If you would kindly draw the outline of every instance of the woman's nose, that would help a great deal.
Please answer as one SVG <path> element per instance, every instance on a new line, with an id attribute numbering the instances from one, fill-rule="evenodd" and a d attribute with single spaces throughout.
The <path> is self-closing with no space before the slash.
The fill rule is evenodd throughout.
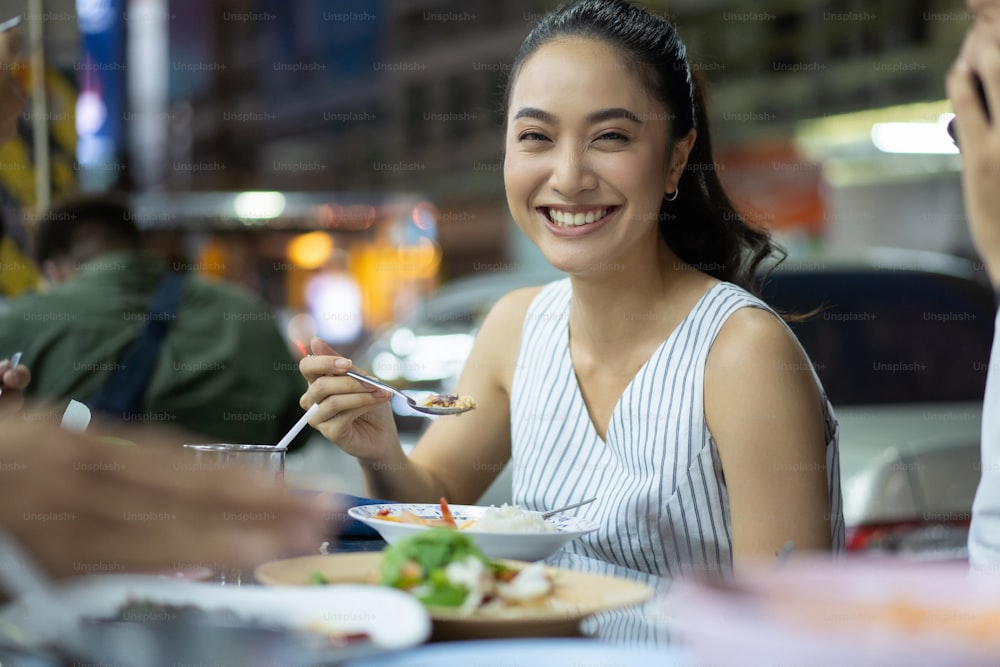
<path id="1" fill-rule="evenodd" d="M 567 197 L 596 188 L 597 180 L 595 175 L 583 150 L 568 146 L 553 153 L 554 161 L 549 181 L 550 187 L 555 191 Z"/>

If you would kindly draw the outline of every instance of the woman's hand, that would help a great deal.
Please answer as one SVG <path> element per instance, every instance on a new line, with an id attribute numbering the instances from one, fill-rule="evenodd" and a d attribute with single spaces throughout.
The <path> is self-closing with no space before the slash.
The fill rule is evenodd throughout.
<path id="1" fill-rule="evenodd" d="M 20 410 L 24 406 L 23 391 L 29 384 L 31 377 L 29 369 L 23 364 L 18 364 L 17 368 L 12 368 L 9 359 L 5 359 L 0 362 L 0 411 L 0 418 L 7 416 Z"/>
<path id="2" fill-rule="evenodd" d="M 309 423 L 346 452 L 362 460 L 377 462 L 385 457 L 393 447 L 398 447 L 398 435 L 389 404 L 390 393 L 344 375 L 351 367 L 351 361 L 341 357 L 320 339 L 313 338 L 310 345 L 313 355 L 300 360 L 300 371 L 309 383 L 309 387 L 299 402 L 304 409 L 315 403 L 320 407 Z"/>
<path id="3" fill-rule="evenodd" d="M 955 111 L 962 162 L 962 183 L 966 210 L 972 238 L 994 285 L 1000 287 L 1000 130 L 987 116 L 979 101 L 975 81 L 977 74 L 982 82 L 988 104 L 995 120 L 1000 118 L 1000 34 L 987 23 L 977 23 L 967 36 L 959 55 L 947 77 L 947 92 Z"/>

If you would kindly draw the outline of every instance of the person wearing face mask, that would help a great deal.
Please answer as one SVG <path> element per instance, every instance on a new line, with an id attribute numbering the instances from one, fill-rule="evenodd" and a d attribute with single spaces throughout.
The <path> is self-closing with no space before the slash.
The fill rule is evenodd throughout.
<path id="1" fill-rule="evenodd" d="M 599 524 L 599 529 L 568 544 L 567 551 L 659 576 L 730 572 L 741 563 L 774 556 L 792 543 L 796 551 L 839 551 L 844 541 L 836 419 L 809 360 L 782 318 L 751 292 L 757 267 L 777 250 L 765 232 L 748 225 L 729 200 L 717 177 L 703 95 L 688 63 L 684 44 L 671 23 L 625 0 L 579 0 L 549 15 L 528 35 L 514 61 L 506 96 L 505 185 L 510 212 L 521 230 L 568 279 L 509 294 L 495 306 L 480 329 L 454 393 L 475 398 L 480 407 L 459 417 L 436 418 L 409 457 L 401 449 L 386 394 L 343 375 L 352 364 L 317 339 L 300 367 L 310 386 L 300 403 L 321 406 L 312 422 L 327 438 L 360 460 L 371 496 L 414 502 L 475 502 L 509 460 L 513 468 L 513 501 L 527 509 L 548 509 L 593 496 L 598 500 L 574 513 Z"/>
<path id="2" fill-rule="evenodd" d="M 954 120 L 962 164 L 962 184 L 966 214 L 973 241 L 984 263 L 991 282 L 1000 296 L 1000 190 L 997 186 L 1000 172 L 1000 130 L 992 121 L 987 109 L 1000 110 L 1000 0 L 969 0 L 967 5 L 975 20 L 947 77 L 947 91 L 956 115 Z M 982 455 L 981 478 L 973 506 L 968 546 L 971 567 L 980 571 L 997 572 L 1000 567 L 1000 367 L 1000 336 L 994 337 L 984 401 L 981 441 Z M 985 108 L 976 89 L 982 85 Z"/>

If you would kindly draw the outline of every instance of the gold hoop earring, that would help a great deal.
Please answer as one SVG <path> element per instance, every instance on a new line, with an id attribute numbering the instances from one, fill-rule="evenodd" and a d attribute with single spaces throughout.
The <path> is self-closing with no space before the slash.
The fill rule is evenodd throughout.
<path id="1" fill-rule="evenodd" d="M 679 188 L 674 191 L 674 192 L 669 194 L 667 193 L 664 194 L 664 201 L 672 202 L 676 200 L 679 193 Z"/>

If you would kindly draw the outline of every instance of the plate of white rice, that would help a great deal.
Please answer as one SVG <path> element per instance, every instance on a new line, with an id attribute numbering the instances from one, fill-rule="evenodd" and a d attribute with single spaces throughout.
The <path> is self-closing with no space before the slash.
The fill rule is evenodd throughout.
<path id="1" fill-rule="evenodd" d="M 558 515 L 543 519 L 540 513 L 527 510 L 515 505 L 504 504 L 500 506 L 449 505 L 458 529 L 472 537 L 484 554 L 489 558 L 533 561 L 547 558 L 575 538 L 597 530 L 598 526 L 595 522 L 569 515 Z M 373 528 L 390 544 L 416 532 L 427 530 L 433 527 L 420 521 L 434 522 L 442 519 L 441 507 L 437 504 L 388 503 L 352 507 L 348 511 L 349 516 Z"/>

